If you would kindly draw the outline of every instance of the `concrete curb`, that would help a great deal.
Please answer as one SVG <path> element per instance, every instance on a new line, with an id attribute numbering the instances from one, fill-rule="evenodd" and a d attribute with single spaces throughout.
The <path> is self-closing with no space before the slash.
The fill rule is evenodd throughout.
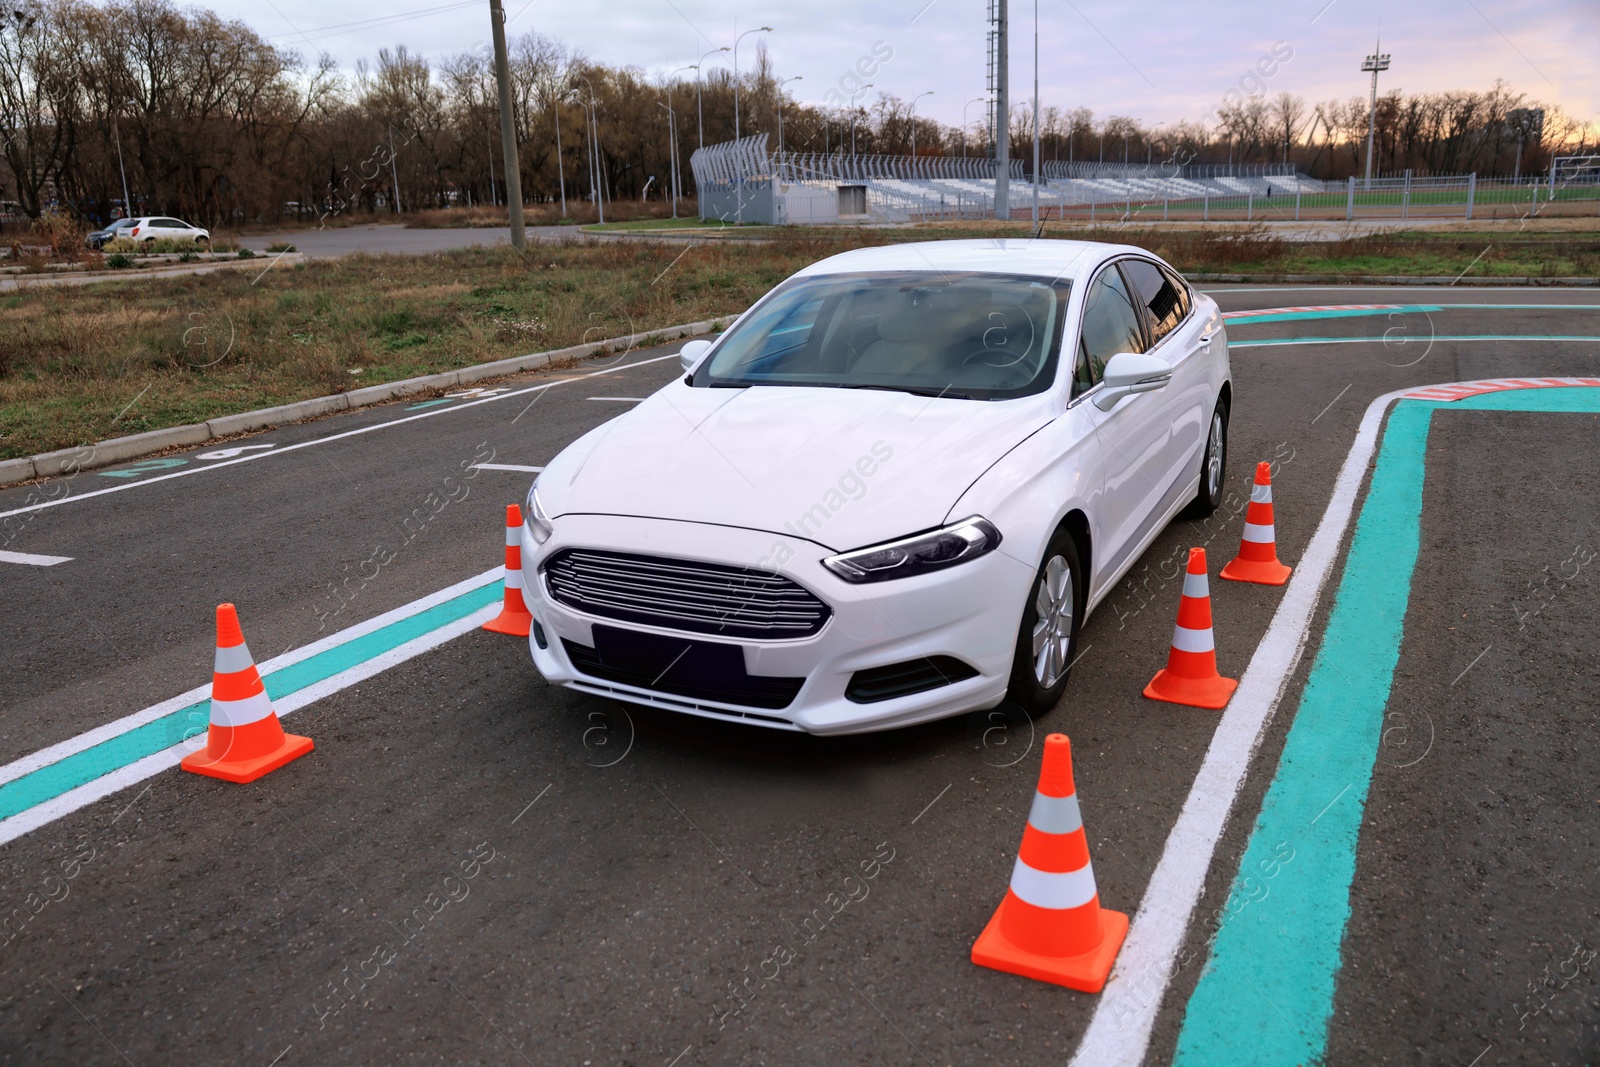
<path id="1" fill-rule="evenodd" d="M 1600 287 L 1600 277 L 1482 277 L 1416 276 L 1365 276 L 1337 277 L 1325 275 L 1282 274 L 1276 275 L 1254 274 L 1197 274 L 1184 274 L 1192 282 L 1272 284 L 1288 283 L 1339 286 L 1367 285 L 1404 286 L 1462 286 Z"/>
<path id="2" fill-rule="evenodd" d="M 0 487 L 39 478 L 107 466 L 163 451 L 377 404 L 411 395 L 559 365 L 598 355 L 710 332 L 729 324 L 737 316 L 732 315 L 481 364 L 442 373 L 416 377 L 280 406 L 214 418 L 203 423 L 161 429 L 28 457 L 0 461 Z"/>

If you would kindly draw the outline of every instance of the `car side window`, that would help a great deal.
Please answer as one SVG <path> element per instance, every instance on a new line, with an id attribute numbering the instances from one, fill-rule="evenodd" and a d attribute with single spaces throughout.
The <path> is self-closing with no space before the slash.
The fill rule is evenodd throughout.
<path id="1" fill-rule="evenodd" d="M 1145 348 L 1138 311 L 1115 267 L 1103 270 L 1087 293 L 1072 395 L 1080 394 L 1101 380 L 1106 362 L 1120 352 L 1142 352 Z"/>
<path id="2" fill-rule="evenodd" d="M 1173 286 L 1178 296 L 1180 304 L 1180 313 L 1179 318 L 1180 322 L 1187 318 L 1192 308 L 1191 294 L 1187 285 L 1176 272 L 1163 268 L 1163 272 Z"/>
<path id="3" fill-rule="evenodd" d="M 1154 263 L 1146 259 L 1123 259 L 1120 264 L 1148 317 L 1152 346 L 1160 343 L 1183 319 L 1183 299 L 1180 295 L 1180 288 Z"/>

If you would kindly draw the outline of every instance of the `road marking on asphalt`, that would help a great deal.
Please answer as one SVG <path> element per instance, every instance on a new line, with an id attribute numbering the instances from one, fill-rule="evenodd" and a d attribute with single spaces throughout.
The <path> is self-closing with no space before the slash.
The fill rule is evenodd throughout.
<path id="1" fill-rule="evenodd" d="M 210 682 L 0 767 L 0 845 L 174 766 L 198 747 L 209 723 Z M 470 632 L 492 617 L 501 607 L 503 567 L 495 568 L 258 665 L 279 718 Z"/>
<path id="2" fill-rule="evenodd" d="M 1329 503 L 1218 726 L 1183 807 L 1169 835 L 1109 981 L 1072 1063 L 1076 1067 L 1136 1067 L 1143 1062 L 1155 1020 L 1221 835 L 1256 750 L 1307 643 L 1311 618 L 1344 538 L 1388 407 L 1412 390 L 1402 388 L 1371 401 L 1334 484 Z"/>
<path id="3" fill-rule="evenodd" d="M 1512 309 L 1517 310 L 1600 310 L 1600 304 L 1504 303 L 1449 303 L 1445 304 L 1382 304 L 1310 306 L 1223 311 L 1222 316 L 1230 325 L 1245 326 L 1260 323 L 1351 317 L 1369 317 L 1381 315 L 1428 313 L 1458 310 Z"/>
<path id="4" fill-rule="evenodd" d="M 506 464 L 481 463 L 471 465 L 474 470 L 503 471 L 533 473 L 541 473 L 545 468 L 541 466 L 533 466 Z"/>
<path id="5" fill-rule="evenodd" d="M 1406 343 L 1408 339 L 1380 336 L 1376 337 L 1300 337 L 1294 338 L 1229 340 L 1229 348 L 1305 345 L 1384 343 L 1394 346 Z M 1600 342 L 1600 336 L 1586 335 L 1435 335 L 1427 339 L 1431 342 L 1523 342 L 1546 341 L 1577 342 Z M 1424 338 L 1420 336 L 1409 339 L 1409 343 L 1419 343 Z"/>
<path id="6" fill-rule="evenodd" d="M 54 500 L 0 512 L 0 518 L 37 511 L 108 494 L 229 467 L 237 464 L 274 458 L 303 449 L 399 426 L 419 420 L 450 414 L 532 393 L 541 392 L 562 384 L 610 374 L 679 357 L 674 353 L 607 368 L 577 377 L 560 379 L 497 395 L 469 401 L 289 445 L 273 450 L 216 462 L 203 467 L 193 467 L 128 483 L 71 495 Z"/>
<path id="7" fill-rule="evenodd" d="M 226 459 L 230 459 L 251 451 L 262 450 L 268 450 L 278 447 L 274 442 L 265 444 L 243 445 L 208 452 L 198 455 L 195 459 L 208 461 Z"/>
<path id="8" fill-rule="evenodd" d="M 1273 286 L 1241 288 L 1200 288 L 1201 292 L 1226 294 L 1235 293 L 1292 292 L 1328 292 L 1331 288 L 1339 291 L 1360 290 L 1398 292 L 1441 291 L 1460 293 L 1467 291 L 1460 286 L 1452 284 L 1424 285 L 1398 284 L 1347 284 L 1330 286 L 1325 283 L 1318 284 Z M 1511 292 L 1527 295 L 1529 286 L 1488 286 L 1472 285 L 1470 292 Z M 1593 287 L 1577 287 L 1576 292 L 1595 292 Z"/>
<path id="9" fill-rule="evenodd" d="M 1403 396 L 1388 418 L 1332 608 L 1267 791 L 1229 889 L 1230 898 L 1256 870 L 1272 878 L 1271 902 L 1224 913 L 1199 981 L 1186 1006 L 1174 1060 L 1177 1064 L 1320 1062 L 1324 1056 L 1348 921 L 1363 817 L 1400 653 L 1413 578 L 1420 550 L 1425 464 L 1432 417 L 1438 409 L 1600 413 L 1600 386 L 1510 390 L 1443 402 Z M 1235 990 L 1245 977 L 1259 982 L 1272 1013 L 1240 1004 Z M 1271 866 L 1273 842 L 1288 842 L 1295 862 Z M 1331 785 L 1342 780 L 1348 783 L 1332 801 L 1322 804 Z"/>
<path id="10" fill-rule="evenodd" d="M 48 567 L 71 561 L 74 557 L 69 557 L 6 551 L 0 551 L 0 563 L 11 563 L 44 567 Z"/>

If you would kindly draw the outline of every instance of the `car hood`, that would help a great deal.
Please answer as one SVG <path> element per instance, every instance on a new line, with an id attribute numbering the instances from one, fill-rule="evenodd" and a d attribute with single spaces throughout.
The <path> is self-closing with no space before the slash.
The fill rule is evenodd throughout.
<path id="1" fill-rule="evenodd" d="M 650 396 L 635 409 L 585 435 L 558 456 L 539 478 L 541 501 L 554 518 L 573 513 L 628 515 L 719 524 L 803 537 L 834 550 L 854 548 L 940 525 L 966 488 L 1005 453 L 1053 418 L 1055 405 L 1049 393 L 1002 402 L 922 397 L 890 391 L 776 387 L 732 389 L 691 388 L 679 381 Z"/>

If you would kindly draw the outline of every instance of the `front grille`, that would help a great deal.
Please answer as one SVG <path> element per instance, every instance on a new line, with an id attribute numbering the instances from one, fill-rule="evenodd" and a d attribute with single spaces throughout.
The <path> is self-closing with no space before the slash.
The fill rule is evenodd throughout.
<path id="1" fill-rule="evenodd" d="M 592 615 L 687 632 L 760 639 L 802 638 L 819 633 L 831 610 L 812 593 L 786 577 L 759 570 L 667 558 L 580 549 L 562 549 L 541 567 L 550 596 L 563 605 Z"/>
<path id="2" fill-rule="evenodd" d="M 978 672 L 966 663 L 952 657 L 940 655 L 854 672 L 846 690 L 846 698 L 855 703 L 873 703 L 922 692 L 976 676 Z"/>

